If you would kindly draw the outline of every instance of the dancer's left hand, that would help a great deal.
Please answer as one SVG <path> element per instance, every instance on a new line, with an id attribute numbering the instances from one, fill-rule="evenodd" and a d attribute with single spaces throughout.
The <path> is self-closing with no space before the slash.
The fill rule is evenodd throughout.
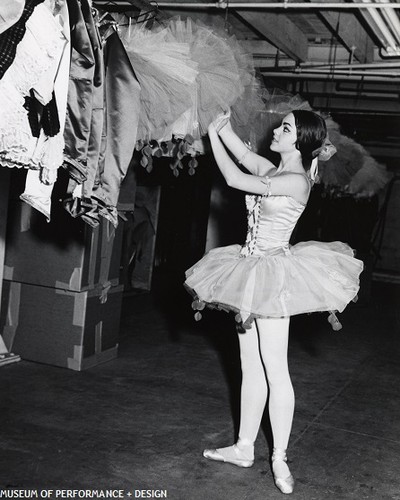
<path id="1" fill-rule="evenodd" d="M 229 123 L 231 114 L 230 109 L 227 110 L 227 111 L 219 115 L 212 123 L 212 124 L 215 129 L 217 133 L 219 133 L 221 129 L 227 125 Z"/>

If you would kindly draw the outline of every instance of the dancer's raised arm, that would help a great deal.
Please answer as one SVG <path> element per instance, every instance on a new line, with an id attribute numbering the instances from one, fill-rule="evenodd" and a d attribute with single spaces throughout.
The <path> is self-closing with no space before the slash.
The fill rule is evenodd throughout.
<path id="1" fill-rule="evenodd" d="M 240 163 L 250 172 L 255 175 L 262 176 L 269 175 L 277 169 L 272 162 L 248 149 L 248 148 L 234 131 L 228 117 L 223 121 L 218 128 L 218 121 L 216 127 L 221 138 L 226 147 L 230 150 Z"/>
<path id="2" fill-rule="evenodd" d="M 215 124 L 210 124 L 208 131 L 213 153 L 217 164 L 228 186 L 248 193 L 264 195 L 284 195 L 291 196 L 304 204 L 309 194 L 309 184 L 304 175 L 300 173 L 288 172 L 274 177 L 277 169 L 274 167 L 264 171 L 267 173 L 261 175 L 257 175 L 245 173 L 239 168 L 229 156 L 216 130 Z M 257 157 L 257 161 L 264 158 L 249 151 L 253 155 L 252 158 Z M 245 148 L 244 144 L 240 144 Z M 268 174 L 272 174 L 270 178 Z"/>

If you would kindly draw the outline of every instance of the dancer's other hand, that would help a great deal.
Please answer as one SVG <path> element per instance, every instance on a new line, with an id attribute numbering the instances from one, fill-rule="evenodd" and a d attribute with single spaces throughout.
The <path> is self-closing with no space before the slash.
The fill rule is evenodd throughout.
<path id="1" fill-rule="evenodd" d="M 218 133 L 230 122 L 231 112 L 229 108 L 227 111 L 219 115 L 218 116 L 212 123 L 214 130 Z"/>

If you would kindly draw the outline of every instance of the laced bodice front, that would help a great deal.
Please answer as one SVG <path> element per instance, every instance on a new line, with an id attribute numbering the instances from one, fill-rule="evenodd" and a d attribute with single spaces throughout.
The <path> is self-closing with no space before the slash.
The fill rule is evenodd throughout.
<path id="1" fill-rule="evenodd" d="M 248 219 L 248 224 L 246 241 L 241 250 L 240 254 L 244 257 L 251 255 L 258 256 L 269 255 L 277 251 L 288 251 L 290 237 L 299 218 L 304 210 L 305 206 L 290 196 L 274 196 L 252 195 L 248 194 L 246 197 L 246 203 Z"/>

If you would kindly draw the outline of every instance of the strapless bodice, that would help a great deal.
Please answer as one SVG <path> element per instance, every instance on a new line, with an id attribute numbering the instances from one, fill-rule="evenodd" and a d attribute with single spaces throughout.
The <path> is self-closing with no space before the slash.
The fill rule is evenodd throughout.
<path id="1" fill-rule="evenodd" d="M 248 218 L 248 225 L 246 241 L 242 248 L 241 253 L 242 256 L 272 254 L 275 250 L 280 251 L 288 249 L 289 241 L 294 228 L 299 218 L 304 210 L 305 206 L 290 196 L 274 196 L 246 195 L 246 203 Z"/>

